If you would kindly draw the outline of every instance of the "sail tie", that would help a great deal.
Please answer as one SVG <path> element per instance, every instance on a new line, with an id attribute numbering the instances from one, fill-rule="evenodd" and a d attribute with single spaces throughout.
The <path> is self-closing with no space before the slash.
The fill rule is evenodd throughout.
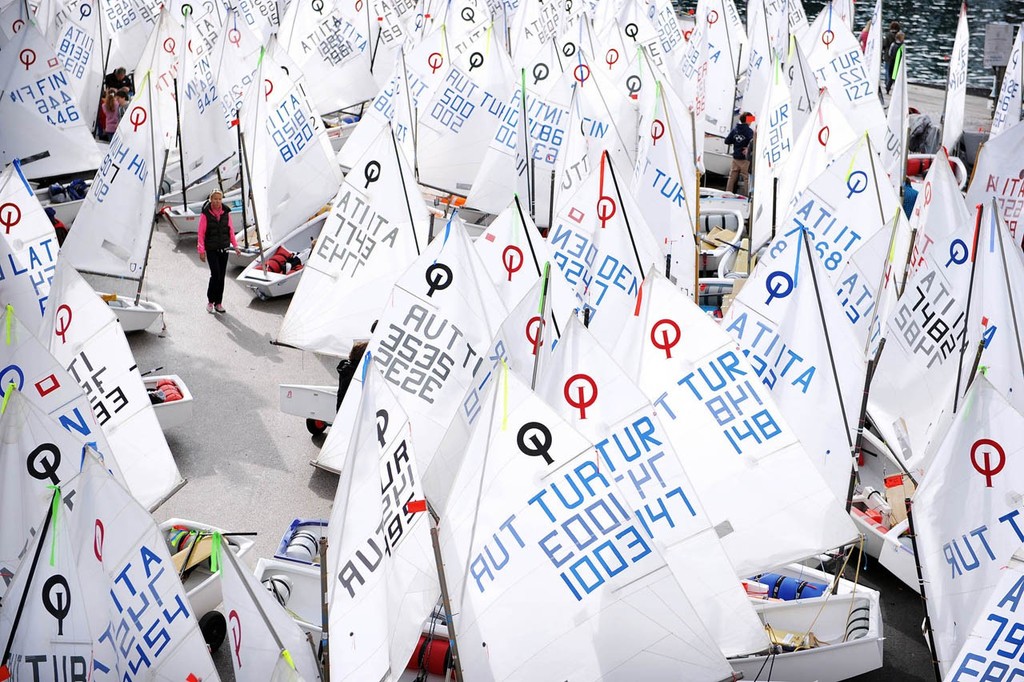
<path id="1" fill-rule="evenodd" d="M 12 380 L 8 386 L 7 391 L 4 392 L 3 399 L 0 403 L 0 414 L 3 414 L 6 410 L 7 405 L 11 395 L 17 388 L 14 382 Z"/>
<path id="2" fill-rule="evenodd" d="M 220 571 L 220 554 L 222 546 L 222 536 L 220 532 L 215 531 L 212 535 L 212 546 L 210 558 L 210 565 L 211 573 L 215 574 Z"/>
<path id="3" fill-rule="evenodd" d="M 45 487 L 53 492 L 51 506 L 52 527 L 51 538 L 50 567 L 55 567 L 57 547 L 57 536 L 59 512 L 61 501 L 61 490 L 59 485 L 48 485 Z"/>
<path id="4" fill-rule="evenodd" d="M 13 305 L 7 304 L 6 308 L 5 327 L 5 337 L 6 345 L 11 345 L 11 336 L 12 320 L 14 313 Z"/>

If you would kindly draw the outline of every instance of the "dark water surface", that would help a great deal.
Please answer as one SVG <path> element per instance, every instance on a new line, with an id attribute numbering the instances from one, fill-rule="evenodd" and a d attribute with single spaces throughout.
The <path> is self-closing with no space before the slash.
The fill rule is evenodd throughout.
<path id="1" fill-rule="evenodd" d="M 959 15 L 960 0 L 883 0 L 883 24 L 887 27 L 892 20 L 900 21 L 907 36 L 906 51 L 909 66 L 908 75 L 911 82 L 941 84 L 945 82 Z M 994 22 L 1007 22 L 1019 27 L 1024 18 L 1024 0 L 976 0 L 968 3 L 968 23 L 971 36 L 969 58 L 969 86 L 979 88 L 992 88 L 993 69 L 983 67 L 983 52 L 985 25 Z M 855 5 L 855 32 L 858 36 L 874 9 L 874 0 L 858 0 Z M 806 0 L 804 4 L 809 22 L 813 21 L 826 2 L 819 0 Z M 697 0 L 675 0 L 676 6 L 685 12 L 695 8 Z M 745 0 L 734 0 L 740 13 L 745 16 Z"/>

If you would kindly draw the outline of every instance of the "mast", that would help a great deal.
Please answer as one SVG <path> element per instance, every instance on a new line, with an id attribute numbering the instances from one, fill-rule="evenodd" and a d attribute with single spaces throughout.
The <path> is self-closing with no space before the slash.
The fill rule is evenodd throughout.
<path id="1" fill-rule="evenodd" d="M 982 204 L 977 204 L 976 209 L 976 217 L 974 235 L 971 253 L 971 267 L 967 301 L 965 312 L 965 321 L 964 338 L 960 350 L 954 397 L 953 414 L 957 412 L 959 405 L 961 381 L 964 357 L 967 347 L 967 331 L 970 327 L 970 317 L 977 263 L 977 251 L 982 213 Z"/>
<path id="2" fill-rule="evenodd" d="M 134 300 L 134 305 L 138 306 L 140 302 L 143 283 L 147 269 L 153 234 L 158 213 L 154 212 L 151 222 L 147 242 L 147 246 L 138 282 L 137 289 Z M 163 177 L 166 168 L 169 150 L 165 149 L 160 175 L 154 174 L 154 191 L 155 201 L 159 202 L 159 193 L 160 181 Z M 153 160 L 156 160 L 155 126 L 151 121 L 150 125 L 151 151 Z M 152 83 L 149 72 L 145 77 L 146 85 L 149 95 L 150 107 L 153 103 L 152 92 Z"/>
<path id="3" fill-rule="evenodd" d="M 242 128 L 239 108 L 236 112 L 235 124 L 236 128 L 238 151 L 238 156 L 240 164 L 239 174 L 242 218 L 242 225 L 244 245 L 247 249 L 249 247 L 248 234 L 248 223 L 246 207 L 247 206 L 246 185 L 246 164 L 242 162 L 244 157 Z"/>

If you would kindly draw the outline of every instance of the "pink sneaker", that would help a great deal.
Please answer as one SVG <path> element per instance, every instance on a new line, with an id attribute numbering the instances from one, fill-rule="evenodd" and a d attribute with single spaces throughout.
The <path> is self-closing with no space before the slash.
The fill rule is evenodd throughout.
<path id="1" fill-rule="evenodd" d="M 223 306 L 222 304 L 216 304 L 213 309 L 217 312 L 215 313 L 220 313 L 222 314 L 226 312 L 226 310 Z"/>
<path id="2" fill-rule="evenodd" d="M 213 314 L 214 312 L 214 304 L 209 302 L 206 308 L 206 309 L 208 313 Z"/>

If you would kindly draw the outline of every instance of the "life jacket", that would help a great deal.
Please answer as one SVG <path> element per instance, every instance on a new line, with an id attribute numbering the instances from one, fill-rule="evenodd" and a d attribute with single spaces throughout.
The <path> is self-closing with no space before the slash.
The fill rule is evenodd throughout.
<path id="1" fill-rule="evenodd" d="M 222 203 L 222 212 L 219 218 L 215 217 L 211 210 L 210 204 L 207 200 L 202 209 L 202 213 L 206 219 L 205 242 L 204 246 L 206 251 L 213 251 L 227 249 L 230 245 L 230 235 L 229 218 L 230 208 Z"/>

